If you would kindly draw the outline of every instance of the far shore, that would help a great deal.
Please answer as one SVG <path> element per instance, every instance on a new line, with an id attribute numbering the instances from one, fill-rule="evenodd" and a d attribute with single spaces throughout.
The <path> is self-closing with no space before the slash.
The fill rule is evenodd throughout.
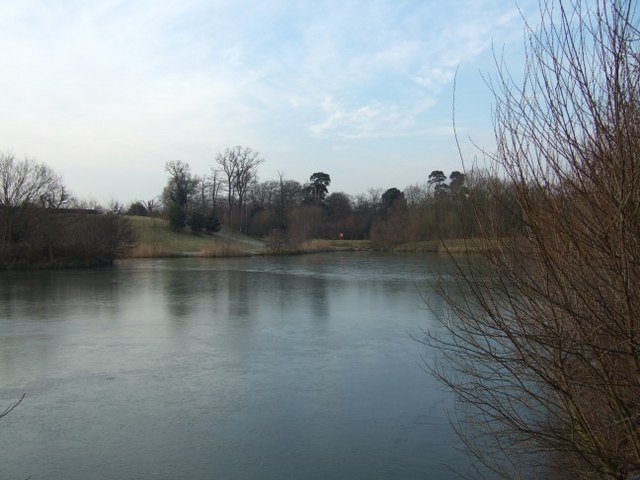
<path id="1" fill-rule="evenodd" d="M 233 232 L 224 227 L 218 232 L 211 234 L 202 233 L 178 232 L 171 230 L 166 221 L 158 218 L 144 217 L 128 217 L 136 234 L 137 243 L 123 258 L 159 258 L 188 257 L 209 258 L 238 257 L 260 255 L 290 255 L 329 252 L 356 252 L 371 251 L 405 253 L 447 253 L 451 254 L 476 253 L 483 250 L 480 244 L 472 239 L 431 240 L 387 246 L 375 245 L 368 240 L 334 239 L 312 239 L 297 244 L 271 245 L 266 241 Z"/>

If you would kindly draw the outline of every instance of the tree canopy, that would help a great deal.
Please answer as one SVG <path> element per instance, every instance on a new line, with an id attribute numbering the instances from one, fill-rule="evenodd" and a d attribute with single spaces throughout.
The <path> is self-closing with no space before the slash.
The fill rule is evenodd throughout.
<path id="1" fill-rule="evenodd" d="M 309 192 L 312 200 L 317 203 L 322 202 L 328 193 L 328 186 L 330 185 L 331 181 L 330 175 L 323 172 L 314 172 L 310 177 Z"/>

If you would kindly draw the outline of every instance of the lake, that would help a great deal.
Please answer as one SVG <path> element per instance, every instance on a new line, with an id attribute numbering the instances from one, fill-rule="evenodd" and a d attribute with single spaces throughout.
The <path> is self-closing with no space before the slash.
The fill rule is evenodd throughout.
<path id="1" fill-rule="evenodd" d="M 437 310 L 446 308 L 427 287 L 440 273 L 452 271 L 447 259 L 436 254 L 400 255 L 370 253 L 335 253 L 300 256 L 220 259 L 175 259 L 122 261 L 112 268 L 89 270 L 0 272 L 0 411 L 26 392 L 25 400 L 0 422 L 0 479 L 178 479 L 456 479 L 449 467 L 465 470 L 466 460 L 455 448 L 455 438 L 447 418 L 454 400 L 423 369 L 421 357 L 431 358 L 432 352 L 414 339 L 424 330 L 438 327 L 421 300 L 425 294 Z"/>

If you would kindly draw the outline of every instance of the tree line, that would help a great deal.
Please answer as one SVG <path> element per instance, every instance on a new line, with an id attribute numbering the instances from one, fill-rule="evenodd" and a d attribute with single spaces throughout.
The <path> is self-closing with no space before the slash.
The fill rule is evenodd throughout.
<path id="1" fill-rule="evenodd" d="M 90 207 L 74 198 L 64 184 L 61 177 L 47 165 L 29 158 L 17 159 L 12 153 L 0 152 L 0 267 L 53 266 L 89 266 L 111 263 L 117 255 L 134 241 L 133 234 L 124 219 L 114 214 Z"/>
<path id="2" fill-rule="evenodd" d="M 362 194 L 352 195 L 342 192 L 330 192 L 331 176 L 323 171 L 313 172 L 305 183 L 286 178 L 280 173 L 277 179 L 258 181 L 258 168 L 265 160 L 251 147 L 236 146 L 218 153 L 208 173 L 204 175 L 193 174 L 188 163 L 181 161 L 169 161 L 165 167 L 168 179 L 155 213 L 166 217 L 173 228 L 180 230 L 187 228 L 193 232 L 216 232 L 222 223 L 239 232 L 268 239 L 272 243 L 295 244 L 311 238 L 370 239 L 376 247 L 392 247 L 402 243 L 451 238 L 470 238 L 481 234 L 481 218 L 478 214 L 492 195 L 499 195 L 504 206 L 502 226 L 505 234 L 513 233 L 517 227 L 512 210 L 516 206 L 510 201 L 508 182 L 479 169 L 465 174 L 455 170 L 447 177 L 443 171 L 432 171 L 422 184 L 411 185 L 402 190 L 392 186 L 386 190 L 373 188 Z M 149 209 L 141 202 L 133 202 L 127 212 L 133 215 L 149 215 Z"/>
<path id="3" fill-rule="evenodd" d="M 238 232 L 267 239 L 272 247 L 294 246 L 312 238 L 370 239 L 376 247 L 392 247 L 401 243 L 442 238 L 471 237 L 479 234 L 479 223 L 474 211 L 483 198 L 489 198 L 489 186 L 505 183 L 498 178 L 477 172 L 466 174 L 455 171 L 448 177 L 441 171 L 433 171 L 422 184 L 411 185 L 402 191 L 395 187 L 385 189 L 370 189 L 365 193 L 353 196 L 342 192 L 330 192 L 331 178 L 328 173 L 316 171 L 303 183 L 286 178 L 280 172 L 276 180 L 259 181 L 258 168 L 264 161 L 261 155 L 250 147 L 236 146 L 217 153 L 209 172 L 203 175 L 193 173 L 189 164 L 179 160 L 167 162 L 165 168 L 168 178 L 162 193 L 154 199 L 134 201 L 127 206 L 116 201 L 104 205 L 75 198 L 56 172 L 45 164 L 29 158 L 19 160 L 10 152 L 0 153 L 0 265 L 41 264 L 45 265 L 109 263 L 136 241 L 124 215 L 164 217 L 175 230 L 188 230 L 195 234 L 217 232 L 222 224 Z"/>
<path id="4" fill-rule="evenodd" d="M 448 177 L 441 171 L 431 172 L 422 184 L 409 185 L 402 191 L 395 186 L 385 190 L 372 188 L 363 194 L 352 195 L 342 192 L 330 192 L 331 176 L 323 171 L 313 172 L 305 183 L 286 178 L 281 172 L 275 180 L 259 181 L 258 168 L 264 161 L 261 155 L 250 147 L 237 146 L 218 152 L 208 173 L 201 175 L 193 173 L 189 164 L 179 160 L 167 162 L 165 168 L 168 178 L 162 193 L 153 199 L 135 201 L 126 206 L 115 200 L 105 205 L 75 198 L 64 184 L 61 177 L 46 164 L 27 158 L 20 160 L 10 153 L 0 153 L 0 263 L 7 265 L 40 263 L 55 265 L 76 257 L 79 263 L 108 263 L 136 241 L 124 215 L 165 217 L 173 229 L 190 231 L 195 234 L 217 232 L 222 224 L 238 232 L 267 239 L 272 247 L 294 246 L 312 238 L 371 240 L 375 247 L 392 247 L 401 243 L 444 238 L 474 237 L 481 231 L 475 210 L 489 197 L 489 187 L 504 184 L 499 178 L 478 172 L 462 173 L 454 170 Z M 505 233 L 511 232 L 512 225 L 505 221 Z"/>

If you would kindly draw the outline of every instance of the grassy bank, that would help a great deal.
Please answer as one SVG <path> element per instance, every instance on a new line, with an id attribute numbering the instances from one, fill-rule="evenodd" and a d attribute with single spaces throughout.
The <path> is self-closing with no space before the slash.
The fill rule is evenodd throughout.
<path id="1" fill-rule="evenodd" d="M 264 253 L 267 247 L 263 242 L 238 234 L 232 233 L 223 227 L 220 232 L 213 234 L 207 234 L 203 233 L 193 234 L 188 231 L 177 232 L 171 229 L 167 221 L 163 219 L 147 217 L 133 217 L 128 217 L 136 236 L 136 245 L 127 256 L 131 258 L 152 258 L 192 256 L 203 257 L 220 257 L 245 256 Z"/>
<path id="2" fill-rule="evenodd" d="M 293 245 L 271 246 L 260 240 L 233 232 L 225 227 L 214 234 L 192 234 L 187 230 L 180 232 L 173 231 L 166 220 L 148 217 L 128 217 L 137 239 L 136 245 L 129 253 L 129 258 L 152 258 L 192 256 L 209 258 L 245 256 L 266 254 L 271 255 L 285 255 L 340 251 L 389 251 L 403 253 L 422 253 L 426 252 L 443 253 L 471 253 L 481 251 L 487 247 L 471 239 L 456 239 L 443 242 L 436 240 L 408 243 L 393 247 L 373 246 L 369 240 L 337 240 L 315 239 Z"/>
<path id="3" fill-rule="evenodd" d="M 434 240 L 406 243 L 394 246 L 388 246 L 374 245 L 368 240 L 331 240 L 313 239 L 300 244 L 277 249 L 270 249 L 267 253 L 276 254 L 297 254 L 338 251 L 375 251 L 405 253 L 448 253 L 452 254 L 473 253 L 478 253 L 487 251 L 488 247 L 487 243 L 472 239 L 451 239 L 443 241 L 439 240 Z"/>
<path id="4" fill-rule="evenodd" d="M 274 255 L 304 254 L 311 253 L 329 252 L 336 251 L 367 251 L 372 250 L 371 242 L 367 240 L 337 240 L 313 239 L 294 245 L 289 245 L 278 247 L 270 247 L 266 253 Z"/>
<path id="5" fill-rule="evenodd" d="M 128 257 L 133 258 L 148 258 L 181 257 L 187 256 L 211 258 L 245 256 L 266 254 L 279 255 L 298 254 L 337 251 L 354 251 L 371 250 L 371 242 L 364 240 L 322 240 L 318 239 L 306 241 L 300 244 L 280 247 L 269 247 L 266 242 L 231 231 L 223 226 L 220 231 L 213 234 L 192 234 L 187 230 L 179 232 L 172 230 L 166 220 L 158 218 L 132 216 L 128 218 L 135 233 L 137 241 L 136 246 L 129 252 Z"/>
<path id="6" fill-rule="evenodd" d="M 433 240 L 401 244 L 393 248 L 385 249 L 396 252 L 421 253 L 427 252 L 456 254 L 469 253 L 478 253 L 487 251 L 489 247 L 486 241 L 482 241 L 478 239 L 448 239 L 443 241 L 439 240 Z"/>

